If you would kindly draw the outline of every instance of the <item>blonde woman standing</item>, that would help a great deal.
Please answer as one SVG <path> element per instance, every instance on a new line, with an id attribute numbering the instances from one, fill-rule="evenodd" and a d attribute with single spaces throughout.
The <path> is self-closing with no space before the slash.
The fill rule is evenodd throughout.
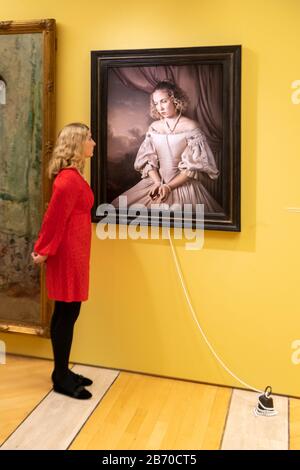
<path id="1" fill-rule="evenodd" d="M 73 329 L 81 308 L 81 302 L 87 300 L 89 283 L 89 265 L 91 238 L 91 209 L 94 201 L 94 197 L 90 187 L 83 177 L 83 172 L 86 159 L 92 157 L 95 144 L 93 140 L 89 129 L 85 124 L 73 123 L 64 127 L 59 134 L 49 165 L 49 177 L 54 178 L 53 191 L 32 256 L 34 263 L 38 264 L 46 262 L 46 284 L 49 298 L 55 300 L 55 306 L 50 328 L 52 345 L 54 356 L 54 370 L 52 374 L 53 387 L 55 391 L 78 399 L 88 399 L 93 395 L 83 387 L 93 384 L 91 380 L 80 375 L 73 373 L 68 366 L 73 336 Z"/>

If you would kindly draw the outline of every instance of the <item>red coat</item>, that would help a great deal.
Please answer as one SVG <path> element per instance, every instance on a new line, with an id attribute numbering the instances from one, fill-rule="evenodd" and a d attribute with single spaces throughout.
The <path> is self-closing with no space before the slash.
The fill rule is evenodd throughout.
<path id="1" fill-rule="evenodd" d="M 37 241 L 34 246 L 34 251 L 41 255 L 48 255 L 46 263 L 46 284 L 49 298 L 66 302 L 87 300 L 89 284 L 89 266 L 91 239 L 91 210 L 94 200 L 94 196 L 88 184 L 76 169 L 71 168 L 61 170 L 55 179 L 53 186 L 53 193 L 43 220 L 42 226 Z"/>

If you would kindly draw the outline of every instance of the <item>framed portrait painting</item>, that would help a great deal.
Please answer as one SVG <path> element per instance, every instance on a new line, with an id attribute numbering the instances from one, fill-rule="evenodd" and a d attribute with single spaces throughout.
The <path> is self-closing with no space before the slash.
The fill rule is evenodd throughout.
<path id="1" fill-rule="evenodd" d="M 47 298 L 45 283 L 44 268 L 38 269 L 32 262 L 31 253 L 40 228 L 43 213 L 50 195 L 51 186 L 45 172 L 54 142 L 55 124 L 55 19 L 43 19 L 39 20 L 19 22 L 7 21 L 0 21 L 0 203 L 0 331 L 26 333 L 48 337 L 52 303 Z"/>
<path id="2" fill-rule="evenodd" d="M 144 225 L 178 226 L 184 217 L 184 226 L 197 227 L 198 216 L 204 218 L 204 228 L 211 230 L 240 231 L 240 135 L 241 45 L 227 46 L 136 50 L 91 51 L 91 128 L 97 144 L 95 157 L 92 161 L 91 181 L 95 196 L 95 204 L 93 210 L 93 221 L 97 222 L 104 216 L 99 207 L 110 207 L 111 221 L 130 224 L 137 212 L 142 216 Z"/>

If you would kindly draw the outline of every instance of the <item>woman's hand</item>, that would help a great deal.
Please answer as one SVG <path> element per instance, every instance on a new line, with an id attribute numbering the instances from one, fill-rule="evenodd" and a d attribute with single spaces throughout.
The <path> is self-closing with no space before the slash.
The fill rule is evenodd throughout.
<path id="1" fill-rule="evenodd" d="M 39 255 L 38 253 L 32 252 L 31 255 L 32 258 L 34 263 L 37 264 L 41 264 L 47 260 L 48 256 Z"/>
<path id="2" fill-rule="evenodd" d="M 161 182 L 155 182 L 152 186 L 149 192 L 148 193 L 149 197 L 153 200 L 154 200 L 158 197 L 159 193 L 159 190 L 161 186 Z"/>
<path id="3" fill-rule="evenodd" d="M 172 190 L 170 186 L 166 184 L 164 184 L 160 186 L 159 191 L 160 202 L 164 202 L 169 196 Z"/>

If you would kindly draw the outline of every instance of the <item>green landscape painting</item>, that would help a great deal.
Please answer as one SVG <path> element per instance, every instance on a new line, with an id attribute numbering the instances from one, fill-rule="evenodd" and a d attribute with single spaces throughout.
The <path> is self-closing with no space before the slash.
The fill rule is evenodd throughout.
<path id="1" fill-rule="evenodd" d="M 41 33 L 0 35 L 0 79 L 5 87 L 5 93 L 0 101 L 0 321 L 38 323 L 40 316 L 40 290 L 39 271 L 31 261 L 31 252 L 40 227 L 41 219 L 42 176 L 41 171 L 42 141 L 42 121 L 43 111 L 42 107 L 43 85 L 43 42 Z"/>

